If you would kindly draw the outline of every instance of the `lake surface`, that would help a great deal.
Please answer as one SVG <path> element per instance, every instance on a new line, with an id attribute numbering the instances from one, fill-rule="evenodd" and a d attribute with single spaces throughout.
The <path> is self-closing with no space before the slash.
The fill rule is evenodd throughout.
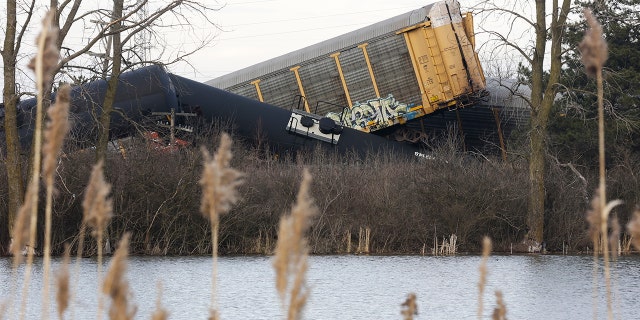
<path id="1" fill-rule="evenodd" d="M 477 319 L 480 256 L 433 257 L 429 256 L 314 256 L 310 258 L 310 269 L 307 273 L 307 282 L 311 290 L 303 319 L 403 319 L 399 313 L 408 293 L 416 293 L 419 315 L 414 319 Z M 523 255 L 519 256 L 491 256 L 488 262 L 489 272 L 484 297 L 484 318 L 489 319 L 496 302 L 494 290 L 502 290 L 509 319 L 593 319 L 595 304 L 600 319 L 606 319 L 606 305 L 604 283 L 601 270 L 594 299 L 593 257 L 587 256 Z M 210 257 L 130 257 L 127 275 L 133 296 L 130 302 L 138 306 L 136 319 L 149 319 L 155 309 L 159 286 L 162 286 L 162 304 L 169 312 L 169 319 L 207 319 L 211 296 L 211 273 L 212 263 Z M 218 302 L 222 319 L 284 319 L 276 291 L 271 257 L 253 256 L 223 257 L 219 258 Z M 615 319 L 640 319 L 640 256 L 624 256 L 612 265 Z M 96 319 L 98 294 L 97 267 L 95 259 L 83 259 L 78 271 L 79 277 L 74 281 L 75 291 L 72 309 L 68 311 L 66 319 Z M 37 260 L 33 270 L 27 319 L 39 319 L 41 314 L 42 284 L 41 260 Z M 0 303 L 21 304 L 15 299 L 10 303 L 11 281 L 11 259 L 0 258 Z M 24 269 L 20 267 L 18 273 L 20 293 Z M 60 264 L 60 258 L 53 261 L 54 274 Z M 55 314 L 55 307 L 52 302 L 51 312 Z M 12 313 L 16 319 L 18 308 Z M 52 289 L 52 301 L 56 300 Z"/>

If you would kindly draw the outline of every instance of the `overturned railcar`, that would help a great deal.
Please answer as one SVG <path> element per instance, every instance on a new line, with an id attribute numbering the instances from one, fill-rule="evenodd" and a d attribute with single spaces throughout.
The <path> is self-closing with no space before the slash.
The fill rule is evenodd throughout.
<path id="1" fill-rule="evenodd" d="M 321 132 L 318 125 L 310 127 L 306 135 L 293 132 L 287 127 L 291 117 L 290 111 L 244 97 L 185 78 L 168 73 L 161 66 L 150 66 L 122 74 L 120 78 L 111 121 L 110 133 L 112 140 L 138 134 L 139 130 L 153 129 L 159 114 L 186 113 L 192 116 L 193 123 L 204 121 L 220 121 L 228 124 L 230 129 L 238 136 L 249 142 L 258 140 L 279 154 L 323 148 L 345 154 L 364 156 L 373 152 L 391 152 L 399 156 L 424 156 L 416 146 L 410 144 L 397 142 L 349 128 L 342 128 L 326 133 Z M 101 112 L 107 86 L 103 79 L 72 88 L 70 117 L 72 121 L 71 135 L 74 142 L 82 147 L 92 147 L 98 139 L 98 119 Z M 24 147 L 28 147 L 32 141 L 35 118 L 35 98 L 20 102 L 18 110 L 20 139 Z M 4 142 L 4 130 L 0 130 L 0 140 Z M 151 127 L 143 128 L 139 126 L 144 123 L 151 124 Z M 0 107 L 0 116 L 4 115 L 4 110 Z"/>
<path id="2" fill-rule="evenodd" d="M 297 122 L 304 116 L 311 114 L 332 119 L 339 125 L 367 132 L 386 134 L 414 119 L 419 119 L 438 110 L 464 107 L 475 104 L 485 95 L 485 79 L 475 49 L 472 14 L 461 14 L 459 2 L 450 0 L 437 2 L 406 13 L 223 76 L 206 82 L 206 84 L 273 105 L 285 108 L 301 109 L 302 115 L 292 121 L 291 126 L 301 126 Z"/>
<path id="3" fill-rule="evenodd" d="M 133 71 L 124 73 L 120 76 L 111 119 L 110 134 L 113 139 L 129 136 L 136 133 L 135 126 L 153 112 L 167 112 L 177 107 L 177 97 L 169 76 L 161 66 L 151 66 Z M 74 142 L 81 147 L 93 146 L 97 140 L 98 134 L 97 120 L 101 113 L 108 82 L 104 80 L 97 80 L 85 84 L 73 87 L 70 96 L 70 120 L 72 125 L 70 134 Z M 17 108 L 17 119 L 18 131 L 21 144 L 25 147 L 31 144 L 35 125 L 36 99 L 32 98 L 20 102 Z M 4 131 L 0 129 L 0 137 L 4 142 Z M 0 107 L 0 116 L 3 112 Z M 51 99 L 55 99 L 54 93 Z"/>

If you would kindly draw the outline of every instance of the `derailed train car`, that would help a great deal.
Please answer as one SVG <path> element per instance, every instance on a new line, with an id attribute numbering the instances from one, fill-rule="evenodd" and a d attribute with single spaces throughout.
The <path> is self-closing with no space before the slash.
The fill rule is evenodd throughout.
<path id="1" fill-rule="evenodd" d="M 137 122 L 154 113 L 175 111 L 194 112 L 207 119 L 222 119 L 231 123 L 238 134 L 250 139 L 260 137 L 279 151 L 322 146 L 345 152 L 355 151 L 361 154 L 382 148 L 393 149 L 405 154 L 421 155 L 418 145 L 393 141 L 382 137 L 413 126 L 408 123 L 439 111 L 474 105 L 486 94 L 484 76 L 476 55 L 471 14 L 462 15 L 457 1 L 445 0 L 430 5 L 230 74 L 203 84 L 167 73 L 161 67 L 150 67 L 123 74 L 120 80 L 111 132 L 114 138 L 131 135 Z M 106 87 L 106 81 L 98 81 L 74 88 L 72 95 L 72 110 L 74 121 L 74 139 L 90 146 L 97 137 L 95 120 L 100 113 Z M 23 145 L 31 142 L 33 101 L 25 101 L 20 105 L 21 123 L 20 134 Z"/>
<path id="2" fill-rule="evenodd" d="M 340 125 L 366 132 L 387 133 L 409 121 L 420 118 L 440 110 L 464 107 L 477 103 L 486 93 L 485 89 L 486 83 L 475 49 L 472 14 L 462 15 L 458 1 L 446 0 L 437 2 L 409 12 L 252 66 L 206 82 L 206 84 L 257 100 L 285 108 L 301 109 L 301 117 L 314 115 L 333 119 Z"/>
<path id="3" fill-rule="evenodd" d="M 318 133 L 326 139 L 318 139 L 309 135 L 296 134 L 287 128 L 291 115 L 290 111 L 244 97 L 169 73 L 161 66 L 151 66 L 122 74 L 120 78 L 114 106 L 115 111 L 112 115 L 110 135 L 112 139 L 120 138 L 138 134 L 142 123 L 153 123 L 158 114 L 170 114 L 171 108 L 177 113 L 187 113 L 195 116 L 194 123 L 205 121 L 220 121 L 229 124 L 229 129 L 239 136 L 250 142 L 260 139 L 271 147 L 273 151 L 281 154 L 291 152 L 314 149 L 319 147 L 346 154 L 366 156 L 369 152 L 391 151 L 399 156 L 423 156 L 414 145 L 394 141 L 348 128 L 326 134 Z M 106 89 L 106 83 L 103 79 L 72 88 L 71 101 L 72 140 L 82 147 L 94 146 L 98 136 L 98 118 L 101 113 Z M 19 131 L 20 139 L 24 147 L 28 147 L 32 141 L 35 115 L 35 98 L 20 103 L 18 112 L 19 116 Z M 0 139 L 4 143 L 4 131 L 0 129 Z"/>
<path id="4" fill-rule="evenodd" d="M 168 112 L 173 107 L 177 106 L 177 97 L 169 76 L 163 68 L 158 66 L 152 66 L 121 74 L 115 99 L 110 131 L 112 138 L 117 138 L 129 136 L 135 133 L 135 126 L 153 112 Z M 97 80 L 82 85 L 73 87 L 71 93 L 70 109 L 71 135 L 75 143 L 82 147 L 93 146 L 98 137 L 97 121 L 102 111 L 102 106 L 107 87 L 106 80 Z M 36 100 L 32 98 L 19 102 L 17 110 L 17 124 L 21 144 L 25 147 L 31 144 L 35 124 Z M 0 138 L 4 143 L 4 130 L 0 130 Z M 0 107 L 0 117 L 5 112 Z M 54 93 L 51 99 L 55 99 Z"/>

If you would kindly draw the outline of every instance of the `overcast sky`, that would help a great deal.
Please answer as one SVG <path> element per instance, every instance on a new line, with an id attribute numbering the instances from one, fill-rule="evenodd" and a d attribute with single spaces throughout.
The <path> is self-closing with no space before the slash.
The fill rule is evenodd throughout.
<path id="1" fill-rule="evenodd" d="M 274 57 L 284 54 L 371 24 L 421 7 L 431 2 L 422 0 L 367 0 L 334 0 L 312 1 L 288 0 L 230 0 L 221 10 L 216 13 L 214 19 L 224 31 L 217 32 L 216 38 L 208 47 L 189 59 L 192 64 L 197 67 L 196 71 L 183 64 L 169 68 L 174 73 L 203 82 Z"/>

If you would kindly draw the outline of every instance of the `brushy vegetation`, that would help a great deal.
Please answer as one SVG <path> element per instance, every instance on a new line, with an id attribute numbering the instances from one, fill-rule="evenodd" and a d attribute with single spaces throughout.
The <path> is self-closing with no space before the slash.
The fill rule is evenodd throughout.
<path id="1" fill-rule="evenodd" d="M 519 244 L 526 231 L 527 193 L 526 186 L 527 172 L 526 161 L 516 159 L 509 162 L 461 153 L 455 141 L 445 143 L 434 150 L 432 160 L 400 158 L 390 154 L 375 154 L 363 159 L 330 153 L 320 150 L 294 156 L 282 155 L 278 158 L 262 150 L 253 149 L 235 138 L 232 165 L 251 179 L 238 188 L 239 200 L 228 213 L 220 217 L 219 241 L 221 254 L 262 254 L 274 252 L 279 215 L 289 209 L 295 196 L 302 169 L 305 165 L 314 177 L 314 186 L 310 192 L 321 212 L 310 228 L 309 246 L 313 254 L 356 252 L 361 228 L 370 230 L 369 254 L 420 254 L 425 246 L 430 253 L 434 243 L 455 234 L 460 251 L 480 251 L 482 235 L 491 235 L 496 251 L 509 251 L 512 244 Z M 110 154 L 105 165 L 105 178 L 112 186 L 113 218 L 104 235 L 113 248 L 123 232 L 131 231 L 131 250 L 132 254 L 182 255 L 211 253 L 211 229 L 207 219 L 200 214 L 202 155 L 198 148 L 187 148 L 175 153 L 162 153 L 149 148 L 141 138 L 127 145 L 126 160 L 118 153 Z M 584 251 L 591 246 L 584 215 L 590 206 L 590 198 L 598 183 L 597 172 L 584 171 L 579 176 L 570 168 L 557 163 L 549 163 L 548 198 L 547 251 L 562 252 L 563 242 L 572 252 Z M 52 246 L 54 254 L 62 254 L 64 243 L 71 243 L 75 252 L 83 217 L 82 202 L 94 159 L 92 152 L 78 151 L 64 155 L 56 171 L 56 190 L 52 220 Z M 625 204 L 617 212 L 621 224 L 625 224 L 633 211 L 633 203 L 640 203 L 640 178 L 633 172 L 640 172 L 640 161 L 628 158 L 608 169 L 608 188 L 611 198 L 625 199 Z M 97 246 L 86 238 L 85 255 L 97 254 Z M 218 131 L 214 131 L 205 140 L 218 141 Z M 218 146 L 208 141 L 209 148 Z"/>

